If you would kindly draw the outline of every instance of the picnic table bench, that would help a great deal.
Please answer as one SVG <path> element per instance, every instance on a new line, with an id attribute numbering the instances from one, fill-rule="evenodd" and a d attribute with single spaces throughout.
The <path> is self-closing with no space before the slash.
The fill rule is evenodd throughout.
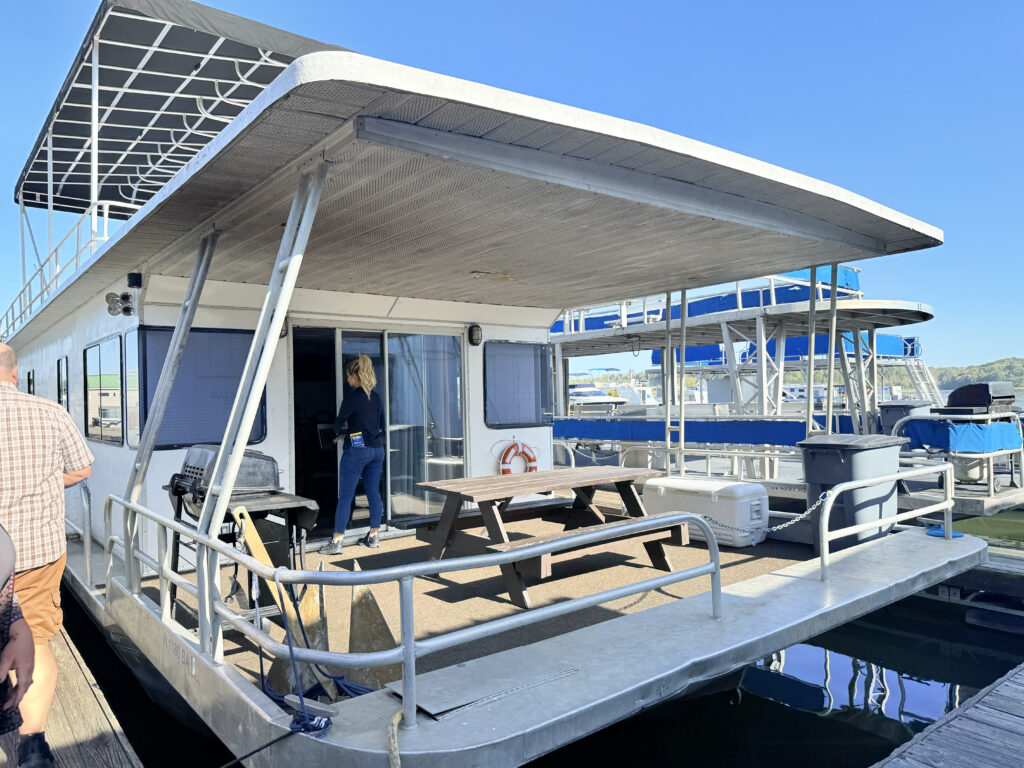
<path id="1" fill-rule="evenodd" d="M 613 532 L 632 519 L 648 516 L 634 482 L 661 475 L 657 470 L 602 466 L 592 466 L 525 473 L 419 483 L 422 487 L 446 496 L 442 512 L 433 530 L 421 529 L 421 536 L 429 541 L 431 559 L 439 559 L 447 555 L 514 551 L 533 544 L 567 538 L 581 531 L 603 528 Z M 543 499 L 534 505 L 528 502 L 511 503 L 516 497 L 546 494 L 561 490 L 573 490 L 574 499 L 568 508 L 569 522 L 563 532 L 510 540 L 506 526 L 509 522 L 540 517 L 551 509 L 551 499 Z M 551 576 L 551 563 L 571 557 L 580 550 L 603 546 L 607 541 L 500 566 L 511 601 L 522 608 L 530 608 L 530 602 L 524 577 L 545 578 Z M 685 524 L 647 532 L 609 537 L 617 539 L 630 538 L 642 542 L 654 567 L 668 571 L 672 570 L 663 544 L 684 545 L 689 542 Z M 625 514 L 606 514 L 594 502 L 594 495 L 600 486 L 614 486 L 622 501 Z M 462 515 L 465 503 L 476 503 L 479 515 Z M 464 528 L 486 527 L 487 537 L 468 534 Z"/>

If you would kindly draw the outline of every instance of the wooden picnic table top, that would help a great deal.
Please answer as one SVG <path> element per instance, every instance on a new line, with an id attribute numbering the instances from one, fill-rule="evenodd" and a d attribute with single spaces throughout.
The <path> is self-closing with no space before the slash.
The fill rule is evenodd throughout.
<path id="1" fill-rule="evenodd" d="M 420 482 L 420 486 L 433 491 L 460 496 L 463 500 L 474 502 L 508 499 L 516 496 L 623 482 L 632 482 L 661 475 L 661 471 L 648 469 L 604 466 L 575 467 L 516 474 L 454 479 L 434 482 Z"/>

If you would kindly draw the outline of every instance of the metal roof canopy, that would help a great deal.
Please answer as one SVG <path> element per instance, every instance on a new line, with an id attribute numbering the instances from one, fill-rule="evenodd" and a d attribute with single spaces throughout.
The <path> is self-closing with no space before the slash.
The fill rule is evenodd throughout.
<path id="1" fill-rule="evenodd" d="M 841 188 L 740 155 L 647 126 L 347 52 L 310 54 L 297 60 L 148 202 L 57 297 L 75 307 L 130 270 L 187 277 L 201 237 L 215 227 L 221 234 L 209 279 L 267 284 L 300 170 L 322 156 L 332 163 L 298 281 L 298 287 L 404 297 L 552 309 L 614 301 L 622 297 L 723 283 L 807 267 L 936 246 L 942 242 L 942 231 Z"/>
<path id="2" fill-rule="evenodd" d="M 92 113 L 94 92 L 98 114 L 97 200 L 141 205 L 153 196 L 175 173 L 248 105 L 294 58 L 314 51 L 343 50 L 186 0 L 103 0 L 14 189 L 16 202 L 21 194 L 27 207 L 46 207 L 48 198 L 48 141 L 52 130 L 53 209 L 81 213 L 92 205 Z M 111 217 L 128 215 L 112 207 Z"/>
<path id="3" fill-rule="evenodd" d="M 756 321 L 759 314 L 765 318 L 767 332 L 771 332 L 784 323 L 788 337 L 807 336 L 809 321 L 809 301 L 740 310 L 735 310 L 690 317 L 686 325 L 686 343 L 688 347 L 722 343 L 721 323 L 727 323 L 731 329 L 747 338 L 734 341 L 751 341 L 756 338 Z M 567 335 L 553 334 L 552 340 L 560 343 L 563 357 L 575 357 L 641 350 L 663 349 L 665 345 L 665 322 L 661 321 L 643 325 L 602 329 Z M 836 301 L 838 334 L 898 327 L 929 321 L 935 316 L 930 306 L 915 302 L 887 300 L 841 299 Z M 818 302 L 815 310 L 817 335 L 828 330 L 829 301 Z M 680 322 L 676 318 L 671 325 L 674 342 L 678 347 Z"/>

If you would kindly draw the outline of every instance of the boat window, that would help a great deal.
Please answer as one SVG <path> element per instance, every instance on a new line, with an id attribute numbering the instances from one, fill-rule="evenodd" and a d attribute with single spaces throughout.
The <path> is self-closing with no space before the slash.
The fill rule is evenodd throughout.
<path id="1" fill-rule="evenodd" d="M 56 381 L 57 387 L 57 402 L 69 410 L 68 393 L 68 357 L 65 356 L 57 359 Z"/>
<path id="2" fill-rule="evenodd" d="M 156 448 L 163 449 L 185 447 L 202 443 L 218 443 L 222 441 L 253 336 L 251 331 L 228 329 L 207 329 L 193 328 L 188 337 L 165 414 L 156 438 Z M 172 327 L 139 327 L 137 365 L 139 385 L 140 429 L 145 427 L 146 419 L 153 402 L 172 334 Z M 267 435 L 266 396 L 264 392 L 249 439 L 250 444 L 261 442 Z"/>
<path id="3" fill-rule="evenodd" d="M 28 394 L 33 395 L 36 393 L 35 382 L 35 375 L 34 370 L 29 370 L 26 375 L 26 390 Z"/>
<path id="4" fill-rule="evenodd" d="M 551 346 L 546 344 L 488 341 L 484 346 L 485 424 L 492 428 L 525 427 L 551 425 L 553 421 L 553 395 Z"/>
<path id="5" fill-rule="evenodd" d="M 132 448 L 138 448 L 140 436 L 140 409 L 138 330 L 132 330 L 124 333 L 125 358 L 124 371 L 125 393 L 125 436 L 128 446 Z"/>
<path id="6" fill-rule="evenodd" d="M 84 431 L 87 438 L 120 445 L 123 441 L 122 400 L 122 379 L 121 338 L 117 336 L 86 348 L 83 355 L 85 394 L 85 416 Z"/>

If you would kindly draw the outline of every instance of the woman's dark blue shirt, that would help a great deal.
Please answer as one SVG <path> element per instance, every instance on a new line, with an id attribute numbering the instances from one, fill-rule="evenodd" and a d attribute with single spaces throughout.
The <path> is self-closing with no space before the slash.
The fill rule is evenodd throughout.
<path id="1" fill-rule="evenodd" d="M 348 388 L 345 394 L 333 429 L 337 435 L 345 437 L 344 448 L 349 448 L 351 444 L 350 435 L 360 431 L 363 435 L 364 444 L 368 447 L 381 447 L 384 443 L 384 431 L 385 421 L 382 401 L 376 389 L 372 390 L 368 398 L 363 388 Z"/>

